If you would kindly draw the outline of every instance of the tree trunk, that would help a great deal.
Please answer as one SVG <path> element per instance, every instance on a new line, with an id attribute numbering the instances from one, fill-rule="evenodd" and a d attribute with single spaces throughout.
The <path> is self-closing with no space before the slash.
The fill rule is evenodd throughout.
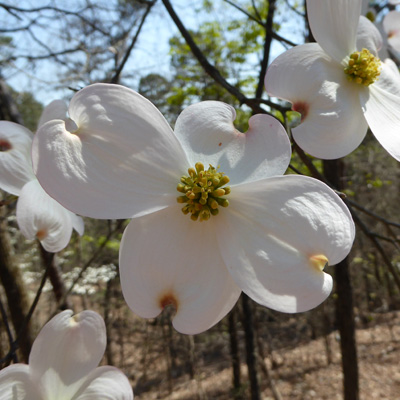
<path id="1" fill-rule="evenodd" d="M 46 251 L 40 243 L 39 246 L 41 255 L 44 265 L 44 269 L 48 271 L 48 277 L 52 285 L 54 294 L 58 305 L 58 309 L 62 310 L 69 309 L 74 309 L 71 303 L 66 297 L 67 290 L 64 281 L 62 277 L 61 271 L 56 259 L 56 254 L 52 253 Z"/>
<path id="2" fill-rule="evenodd" d="M 21 360 L 27 364 L 31 347 L 33 343 L 31 325 L 29 322 L 24 329 L 25 319 L 29 309 L 29 302 L 28 297 L 22 277 L 21 271 L 14 261 L 12 254 L 12 249 L 9 236 L 7 230 L 7 225 L 2 207 L 0 210 L 0 280 L 7 298 L 8 306 L 15 333 L 20 349 Z M 16 336 L 22 333 L 17 338 Z"/>
<path id="3" fill-rule="evenodd" d="M 232 365 L 232 369 L 233 377 L 232 375 L 233 391 L 233 398 L 238 400 L 242 398 L 241 391 L 241 382 L 240 359 L 238 342 L 237 331 L 237 306 L 233 308 L 228 317 L 228 321 L 230 344 L 230 352 Z"/>
<path id="4" fill-rule="evenodd" d="M 248 375 L 250 383 L 250 389 L 251 393 L 250 400 L 260 400 L 260 393 L 258 377 L 257 370 L 257 352 L 256 348 L 254 328 L 253 323 L 253 311 L 251 305 L 251 301 L 246 294 L 242 293 L 241 299 L 242 301 L 242 323 L 245 334 L 246 350 L 246 361 L 248 369 Z"/>
<path id="5" fill-rule="evenodd" d="M 342 358 L 343 381 L 344 389 L 344 400 L 359 400 L 359 379 L 355 330 L 352 290 L 350 275 L 348 258 L 346 258 L 335 266 L 335 275 L 337 299 L 336 302 L 336 318 L 341 339 L 340 342 Z M 343 186 L 341 180 L 344 166 L 342 160 L 324 160 L 324 174 L 327 179 L 336 189 L 341 190 Z"/>

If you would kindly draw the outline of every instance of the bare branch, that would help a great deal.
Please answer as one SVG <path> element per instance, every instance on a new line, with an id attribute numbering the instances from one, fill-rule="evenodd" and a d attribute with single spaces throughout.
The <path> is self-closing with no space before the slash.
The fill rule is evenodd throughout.
<path id="1" fill-rule="evenodd" d="M 230 0 L 223 0 L 246 15 L 247 17 L 265 28 L 267 27 L 265 23 L 261 20 L 261 17 L 258 13 L 257 17 L 254 16 L 245 10 L 241 7 Z M 272 38 L 279 41 L 287 44 L 292 47 L 296 46 L 296 44 L 289 40 L 281 36 L 272 30 L 272 25 L 270 33 Z"/>
<path id="2" fill-rule="evenodd" d="M 382 246 L 377 237 L 373 234 L 371 232 L 366 225 L 360 218 L 348 202 L 347 203 L 353 218 L 355 222 L 363 232 L 372 242 L 378 251 L 381 255 L 384 262 L 388 268 L 391 273 L 398 288 L 400 291 L 400 278 L 399 274 L 393 265 Z"/>
<path id="3" fill-rule="evenodd" d="M 269 62 L 270 50 L 272 39 L 272 31 L 273 21 L 275 10 L 275 0 L 270 0 L 269 3 L 267 20 L 265 26 L 265 35 L 264 46 L 263 57 L 260 70 L 258 83 L 255 95 L 256 98 L 261 98 L 264 88 L 264 82 L 265 76 Z"/>
<path id="4" fill-rule="evenodd" d="M 136 43 L 142 28 L 145 22 L 145 21 L 151 10 L 151 9 L 155 3 L 155 1 L 148 3 L 147 8 L 142 18 L 138 28 L 124 57 L 121 63 L 117 68 L 115 73 L 111 79 L 111 83 L 117 83 L 119 80 L 120 75 L 125 65 L 128 60 L 131 53 Z"/>
<path id="5" fill-rule="evenodd" d="M 217 68 L 210 64 L 210 63 L 198 46 L 197 46 L 192 37 L 175 12 L 169 0 L 162 0 L 163 3 L 169 14 L 175 23 L 186 42 L 190 48 L 193 54 L 197 59 L 205 71 L 207 73 L 219 84 L 240 101 L 238 102 L 248 105 L 254 112 L 271 114 L 259 106 L 259 103 L 249 99 L 239 90 L 228 82 L 221 74 Z"/>

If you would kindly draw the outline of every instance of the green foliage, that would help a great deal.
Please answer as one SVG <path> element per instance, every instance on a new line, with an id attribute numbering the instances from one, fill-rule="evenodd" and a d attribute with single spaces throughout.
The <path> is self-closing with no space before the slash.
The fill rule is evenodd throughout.
<path id="1" fill-rule="evenodd" d="M 237 111 L 237 116 L 235 124 L 239 130 L 246 131 L 248 127 L 248 119 L 251 115 L 250 110 L 240 108 L 237 99 L 227 92 L 225 88 L 215 82 L 204 70 L 198 61 L 193 55 L 190 48 L 180 34 L 170 38 L 171 76 L 168 80 L 165 76 L 153 73 L 141 78 L 138 91 L 151 101 L 152 101 L 168 120 L 173 124 L 180 112 L 189 105 L 203 100 L 216 100 L 225 102 L 235 107 Z M 257 55 L 262 51 L 265 32 L 262 26 L 243 14 L 239 19 L 228 18 L 222 22 L 212 21 L 204 22 L 197 31 L 191 31 L 192 37 L 207 59 L 221 74 L 229 82 L 250 97 L 254 96 L 258 77 L 257 72 L 259 59 Z M 204 1 L 205 10 L 211 13 L 215 7 L 215 3 Z M 268 9 L 265 5 L 260 8 L 266 14 Z"/>
<path id="2" fill-rule="evenodd" d="M 35 99 L 33 94 L 29 92 L 22 92 L 18 93 L 13 91 L 13 96 L 18 108 L 19 112 L 20 112 L 24 122 L 24 125 L 33 132 L 37 129 L 37 125 L 40 117 L 43 110 L 43 105 Z"/>
<path id="3" fill-rule="evenodd" d="M 243 15 L 240 19 L 228 19 L 222 22 L 212 21 L 203 23 L 197 31 L 190 32 L 194 40 L 210 63 L 216 67 L 225 79 L 244 93 L 252 97 L 257 83 L 257 65 L 259 61 L 257 55 L 262 51 L 264 36 L 264 27 Z M 167 100 L 171 104 L 182 106 L 201 100 L 218 100 L 233 104 L 238 102 L 210 77 L 205 72 L 197 60 L 193 56 L 188 45 L 182 37 L 178 35 L 171 38 L 170 43 L 171 63 L 174 73 L 173 79 L 172 96 Z"/>
<path id="4" fill-rule="evenodd" d="M 33 132 L 37 129 L 37 125 L 43 110 L 43 105 L 38 101 L 37 101 L 32 93 L 23 91 L 24 92 L 18 92 L 11 87 L 9 87 L 10 93 L 24 122 L 24 125 Z"/>

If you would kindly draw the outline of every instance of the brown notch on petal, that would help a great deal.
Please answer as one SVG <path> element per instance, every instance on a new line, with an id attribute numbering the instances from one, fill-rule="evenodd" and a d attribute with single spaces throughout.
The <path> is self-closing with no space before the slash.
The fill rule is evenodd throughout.
<path id="1" fill-rule="evenodd" d="M 45 229 L 43 229 L 39 230 L 36 234 L 36 237 L 39 241 L 45 239 L 47 237 L 48 233 Z"/>
<path id="2" fill-rule="evenodd" d="M 10 150 L 12 148 L 11 143 L 4 139 L 0 139 L 0 151 L 2 152 Z"/>
<path id="3" fill-rule="evenodd" d="M 307 117 L 309 109 L 309 105 L 305 102 L 300 101 L 298 102 L 293 103 L 292 108 L 292 110 L 297 112 L 301 114 L 301 121 L 302 121 Z"/>
<path id="4" fill-rule="evenodd" d="M 171 306 L 177 311 L 178 309 L 178 301 L 174 293 L 172 291 L 164 294 L 159 298 L 159 304 L 162 309 L 165 309 L 166 307 Z"/>

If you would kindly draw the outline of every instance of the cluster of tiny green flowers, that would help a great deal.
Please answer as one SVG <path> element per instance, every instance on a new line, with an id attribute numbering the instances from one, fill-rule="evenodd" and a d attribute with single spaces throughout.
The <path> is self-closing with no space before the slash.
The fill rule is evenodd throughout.
<path id="1" fill-rule="evenodd" d="M 219 167 L 215 168 L 211 165 L 205 171 L 203 163 L 197 162 L 194 168 L 188 168 L 188 176 L 182 176 L 176 190 L 184 194 L 177 198 L 178 203 L 188 203 L 182 208 L 182 212 L 186 215 L 190 213 L 190 218 L 194 221 L 204 221 L 209 220 L 212 215 L 216 216 L 219 212 L 218 206 L 226 207 L 230 204 L 227 199 L 221 197 L 230 194 L 230 187 L 221 188 L 229 182 L 229 177 L 218 171 Z"/>
<path id="2" fill-rule="evenodd" d="M 348 66 L 344 68 L 344 72 L 348 75 L 348 80 L 352 81 L 356 83 L 368 86 L 373 83 L 377 80 L 380 74 L 381 70 L 381 63 L 380 59 L 371 54 L 370 51 L 364 48 L 361 52 L 355 52 L 351 54 L 348 62 Z"/>

